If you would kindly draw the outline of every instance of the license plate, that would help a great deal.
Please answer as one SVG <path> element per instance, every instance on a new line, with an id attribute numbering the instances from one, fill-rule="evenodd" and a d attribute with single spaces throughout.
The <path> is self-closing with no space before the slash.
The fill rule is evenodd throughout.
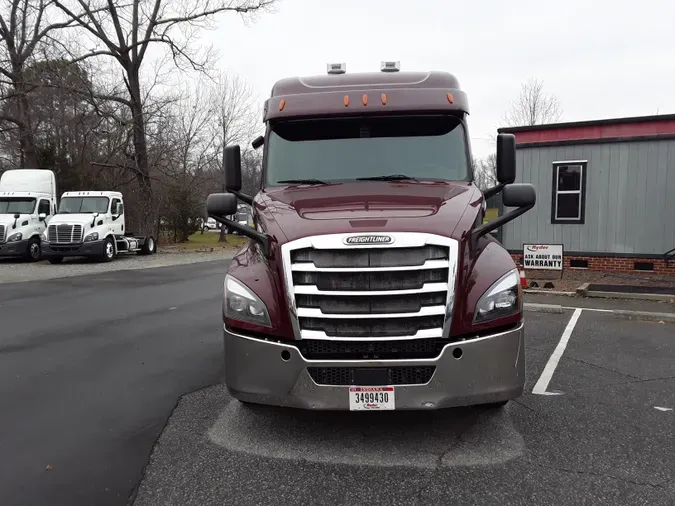
<path id="1" fill-rule="evenodd" d="M 390 386 L 384 387 L 349 387 L 349 394 L 350 410 L 395 410 L 395 392 L 394 387 Z"/>

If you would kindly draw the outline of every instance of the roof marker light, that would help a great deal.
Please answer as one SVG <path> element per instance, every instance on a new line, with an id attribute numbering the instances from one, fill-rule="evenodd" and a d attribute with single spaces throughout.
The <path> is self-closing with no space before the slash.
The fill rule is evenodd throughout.
<path id="1" fill-rule="evenodd" d="M 381 71 L 384 72 L 396 72 L 400 71 L 400 61 L 382 61 L 381 64 Z"/>
<path id="2" fill-rule="evenodd" d="M 368 102 L 368 98 L 367 94 L 363 94 L 362 97 L 362 102 L 364 106 L 366 106 Z"/>
<path id="3" fill-rule="evenodd" d="M 286 103 L 285 99 L 281 99 L 279 106 L 279 111 L 283 111 L 284 108 Z"/>
<path id="4" fill-rule="evenodd" d="M 347 107 L 349 104 L 350 100 L 348 95 L 345 95 L 343 101 L 345 107 Z"/>
<path id="5" fill-rule="evenodd" d="M 450 104 L 453 104 L 454 102 L 454 98 L 452 94 L 453 93 L 448 92 L 446 95 L 447 99 Z"/>
<path id="6" fill-rule="evenodd" d="M 386 105 L 387 103 L 387 95 L 384 93 L 382 93 L 381 96 L 381 101 L 382 105 Z"/>
<path id="7" fill-rule="evenodd" d="M 346 63 L 328 63 L 327 66 L 327 73 L 330 74 L 342 74 L 346 73 Z"/>

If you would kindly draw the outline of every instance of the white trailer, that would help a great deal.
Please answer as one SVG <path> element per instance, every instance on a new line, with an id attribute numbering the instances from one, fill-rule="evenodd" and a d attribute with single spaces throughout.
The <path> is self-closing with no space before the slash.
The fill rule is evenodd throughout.
<path id="1" fill-rule="evenodd" d="M 53 264 L 60 263 L 65 256 L 93 257 L 105 262 L 112 261 L 116 255 L 130 253 L 149 255 L 157 251 L 156 240 L 151 236 L 137 236 L 127 231 L 125 225 L 123 196 L 120 192 L 106 191 L 78 191 L 76 192 L 67 192 L 62 195 L 57 214 L 52 219 L 42 237 L 43 255 Z"/>
<path id="2" fill-rule="evenodd" d="M 9 257 L 24 258 L 30 261 L 37 261 L 41 259 L 42 253 L 42 236 L 57 209 L 57 192 L 55 175 L 51 170 L 41 169 L 15 169 L 4 172 L 0 177 L 0 257 Z"/>

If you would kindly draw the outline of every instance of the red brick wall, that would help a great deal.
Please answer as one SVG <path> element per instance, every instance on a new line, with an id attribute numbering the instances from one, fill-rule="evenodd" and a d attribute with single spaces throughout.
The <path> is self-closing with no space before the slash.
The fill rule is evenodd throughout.
<path id="1" fill-rule="evenodd" d="M 628 273 L 638 273 L 651 272 L 662 275 L 671 275 L 675 276 L 675 261 L 671 261 L 668 267 L 663 259 L 653 258 L 617 257 L 600 257 L 570 256 L 565 255 L 563 261 L 564 269 L 581 270 L 587 270 L 605 272 Z M 653 271 L 634 270 L 634 262 L 652 263 L 654 267 Z M 570 261 L 573 260 L 586 260 L 588 263 L 588 269 L 580 268 L 570 267 Z M 522 254 L 514 254 L 510 254 L 516 263 L 522 262 Z"/>

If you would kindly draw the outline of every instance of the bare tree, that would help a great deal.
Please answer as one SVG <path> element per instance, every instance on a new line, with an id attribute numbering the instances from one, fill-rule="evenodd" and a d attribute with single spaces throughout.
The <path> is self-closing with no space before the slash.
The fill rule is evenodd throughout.
<path id="1" fill-rule="evenodd" d="M 517 100 L 513 102 L 502 118 L 502 122 L 504 126 L 527 126 L 558 122 L 562 115 L 562 109 L 558 98 L 554 95 L 545 92 L 543 82 L 536 79 L 531 78 L 522 84 L 520 94 Z"/>
<path id="2" fill-rule="evenodd" d="M 0 90 L 0 120 L 12 124 L 17 131 L 21 156 L 20 166 L 31 168 L 37 167 L 38 161 L 28 95 L 35 88 L 25 78 L 26 67 L 33 57 L 40 44 L 44 43 L 54 31 L 69 26 L 73 20 L 59 20 L 59 13 L 52 8 L 53 0 L 3 0 L 3 4 L 0 8 Z"/>
<path id="3" fill-rule="evenodd" d="M 220 178 L 222 190 L 224 191 L 225 180 L 222 154 L 225 147 L 229 145 L 238 144 L 245 146 L 253 139 L 256 129 L 256 122 L 260 120 L 262 113 L 257 98 L 252 92 L 250 85 L 237 76 L 229 76 L 225 74 L 220 74 L 215 81 L 212 90 L 213 109 L 216 113 L 218 146 L 217 150 L 218 154 L 217 159 L 221 169 L 216 176 Z M 226 242 L 226 227 L 221 227 L 219 242 Z M 245 157 L 241 157 L 243 162 Z"/>
<path id="4" fill-rule="evenodd" d="M 521 84 L 521 90 L 518 98 L 510 106 L 503 116 L 501 122 L 503 126 L 513 127 L 518 126 L 529 126 L 548 123 L 553 123 L 559 121 L 562 115 L 562 110 L 559 99 L 554 95 L 545 92 L 543 82 L 536 79 L 531 78 Z M 483 159 L 476 160 L 473 166 L 475 182 L 483 191 L 497 185 L 496 170 L 496 156 L 492 154 Z M 491 135 L 492 145 L 496 147 L 496 135 Z"/>
<path id="5" fill-rule="evenodd" d="M 112 57 L 122 70 L 127 96 L 113 98 L 129 109 L 131 116 L 134 153 L 133 167 L 139 184 L 139 191 L 143 206 L 137 226 L 139 234 L 151 232 L 153 225 L 152 213 L 153 189 L 151 183 L 146 126 L 143 104 L 143 94 L 141 78 L 141 68 L 151 45 L 159 45 L 170 51 L 174 62 L 180 69 L 182 65 L 198 70 L 205 70 L 210 55 L 201 55 L 192 47 L 193 38 L 199 28 L 209 28 L 209 23 L 218 14 L 228 12 L 250 15 L 270 10 L 278 0 L 143 0 L 54 0 L 55 4 L 77 25 L 90 35 L 98 46 L 79 55 L 77 59 L 103 56 Z M 80 15 L 75 12 L 81 9 L 85 12 Z"/>

